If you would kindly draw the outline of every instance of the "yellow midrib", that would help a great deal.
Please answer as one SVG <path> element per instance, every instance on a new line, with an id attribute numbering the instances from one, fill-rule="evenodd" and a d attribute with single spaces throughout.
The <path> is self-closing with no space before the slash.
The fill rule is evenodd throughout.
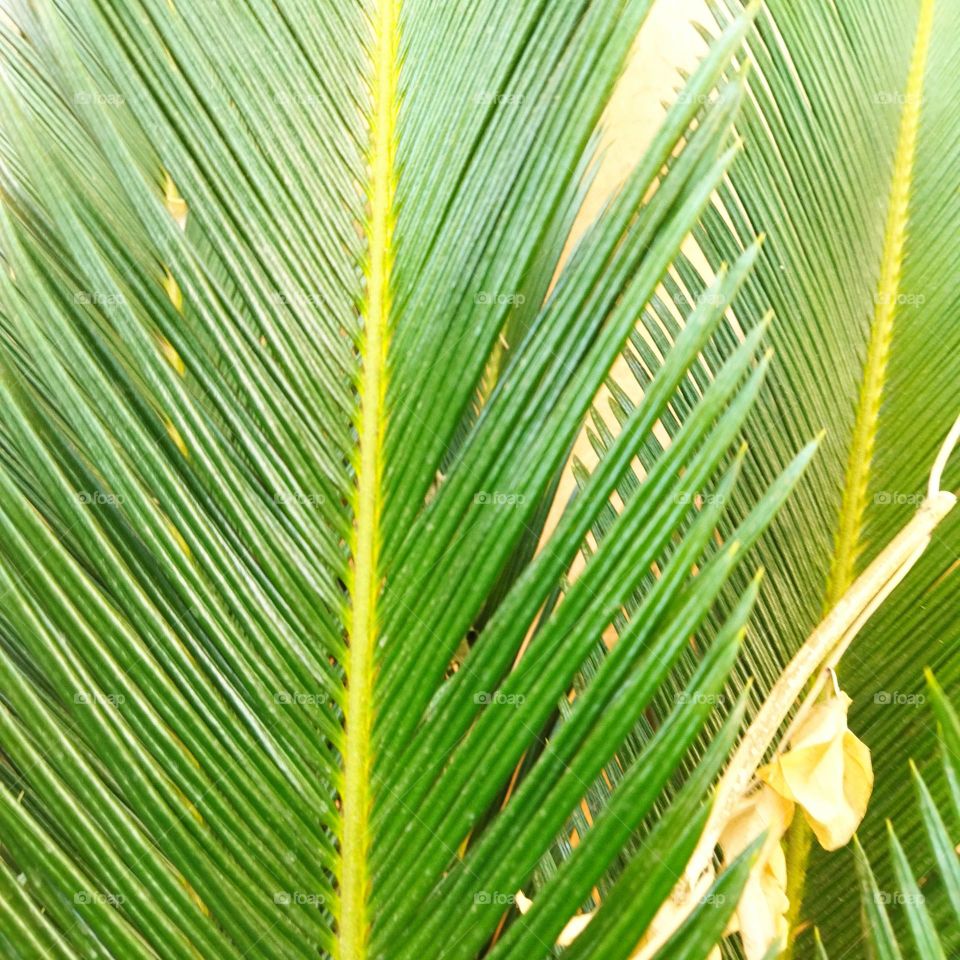
<path id="1" fill-rule="evenodd" d="M 847 590 L 855 578 L 872 464 L 900 286 L 909 217 L 909 210 L 928 50 L 933 27 L 935 0 L 923 0 L 902 112 L 887 216 L 880 276 L 852 442 L 849 455 L 833 560 L 826 591 L 826 609 L 832 607 Z"/>
<path id="2" fill-rule="evenodd" d="M 854 429 L 847 466 L 832 564 L 826 587 L 824 608 L 828 611 L 843 597 L 856 578 L 868 491 L 894 324 L 905 250 L 925 73 L 934 17 L 935 0 L 923 0 L 908 76 L 891 185 L 878 287 Z M 787 862 L 790 943 L 781 958 L 788 960 L 793 957 L 795 934 L 803 899 L 806 869 L 812 843 L 812 833 L 804 820 L 797 817 L 789 831 Z"/>
<path id="3" fill-rule="evenodd" d="M 368 951 L 370 878 L 369 869 L 373 711 L 373 693 L 378 620 L 377 607 L 380 590 L 380 534 L 382 461 L 391 295 L 390 280 L 393 258 L 398 29 L 397 0 L 378 0 L 373 53 L 373 95 L 370 130 L 368 236 L 369 253 L 362 338 L 355 517 L 353 531 L 346 681 L 344 772 L 337 946 L 339 960 L 365 960 Z"/>

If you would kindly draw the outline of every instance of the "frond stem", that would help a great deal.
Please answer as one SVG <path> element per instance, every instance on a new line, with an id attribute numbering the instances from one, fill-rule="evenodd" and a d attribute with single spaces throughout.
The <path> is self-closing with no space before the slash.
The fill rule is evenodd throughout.
<path id="1" fill-rule="evenodd" d="M 868 484 L 871 470 L 899 294 L 909 220 L 911 195 L 927 57 L 933 25 L 935 0 L 923 0 L 905 94 L 891 184 L 879 282 L 852 442 L 850 448 L 835 551 L 826 593 L 826 608 L 833 606 L 847 590 L 854 579 L 857 560 L 861 549 L 861 534 L 867 502 Z"/>
<path id="2" fill-rule="evenodd" d="M 908 74 L 890 191 L 880 273 L 860 395 L 846 473 L 834 554 L 825 594 L 825 609 L 829 610 L 845 596 L 855 579 L 857 563 L 862 550 L 862 533 L 884 388 L 898 302 L 910 212 L 910 204 L 928 51 L 933 28 L 935 0 L 923 0 Z M 792 828 L 787 868 L 791 898 L 787 919 L 791 940 L 782 960 L 790 960 L 793 954 L 793 934 L 800 916 L 810 847 L 809 837 L 797 836 L 810 828 L 799 818 Z"/>
<path id="3" fill-rule="evenodd" d="M 370 134 L 368 228 L 369 260 L 367 268 L 364 318 L 360 348 L 361 372 L 359 387 L 358 456 L 348 624 L 347 693 L 345 731 L 338 950 L 339 960 L 366 960 L 371 920 L 369 910 L 370 884 L 369 865 L 372 765 L 373 702 L 378 626 L 378 604 L 381 586 L 380 536 L 387 365 L 391 304 L 395 191 L 395 144 L 397 107 L 398 21 L 397 0 L 378 0 L 374 26 L 373 69 L 374 76 Z"/>

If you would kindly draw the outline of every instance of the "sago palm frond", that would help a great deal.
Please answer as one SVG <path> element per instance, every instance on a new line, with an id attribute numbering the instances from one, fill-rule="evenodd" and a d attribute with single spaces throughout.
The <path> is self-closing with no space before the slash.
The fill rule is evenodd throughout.
<path id="1" fill-rule="evenodd" d="M 712 49 L 640 163 L 554 281 L 569 226 L 589 177 L 598 121 L 649 0 L 251 2 L 40 0 L 17 4 L 13 26 L 3 26 L 0 425 L 0 775 L 0 939 L 6 957 L 304 958 L 545 958 L 599 882 L 612 875 L 603 905 L 569 953 L 589 959 L 630 957 L 696 844 L 706 816 L 703 799 L 735 739 L 743 706 L 731 706 L 696 770 L 684 761 L 717 705 L 759 590 L 753 564 L 742 589 L 728 584 L 810 461 L 810 444 L 738 498 L 735 520 L 723 520 L 743 470 L 739 439 L 767 371 L 762 324 L 736 337 L 724 316 L 759 254 L 753 241 L 717 275 L 601 461 L 539 551 L 544 513 L 591 401 L 733 158 L 731 129 L 744 89 L 740 75 L 721 79 L 750 22 L 739 15 Z M 684 684 L 580 839 L 518 917 L 511 905 L 656 696 Z M 723 932 L 751 862 L 748 848 L 665 946 L 663 956 L 701 958 Z M 682 398 L 687 411 L 670 447 L 647 461 L 644 482 L 627 486 L 631 461 Z M 575 581 L 564 575 L 618 491 L 620 512 Z M 597 642 L 616 619 L 619 642 L 596 664 Z M 687 372 L 705 362 L 703 388 L 691 403 Z"/>
<path id="2" fill-rule="evenodd" d="M 762 593 L 733 690 L 754 679 L 755 704 L 762 703 L 791 656 L 924 502 L 931 465 L 960 408 L 960 285 L 960 166 L 955 161 L 960 134 L 956 105 L 960 92 L 957 46 L 960 6 L 953 0 L 821 3 L 766 0 L 744 47 L 752 77 L 737 129 L 746 143 L 696 236 L 712 268 L 737 256 L 761 230 L 769 236 L 737 304 L 737 318 L 744 329 L 751 330 L 772 306 L 777 321 L 770 336 L 778 357 L 749 425 L 752 442 L 739 495 L 746 498 L 779 470 L 798 439 L 825 427 L 824 453 L 757 549 L 775 587 Z M 902 775 L 906 744 L 921 754 L 931 742 L 930 725 L 914 705 L 923 691 L 922 665 L 929 662 L 949 690 L 957 684 L 960 518 L 955 511 L 936 531 L 929 548 L 905 581 L 864 627 L 839 667 L 840 681 L 853 700 L 850 723 L 873 751 L 876 791 L 861 836 L 867 849 L 880 849 L 884 819 L 891 817 L 910 844 L 922 828 L 913 792 Z M 815 853 L 805 885 L 811 833 L 801 825 L 791 833 L 788 861 L 792 920 L 807 930 L 816 922 L 835 951 L 856 953 L 859 934 L 851 898 L 836 894 L 834 861 Z M 683 312 L 704 295 L 705 285 L 692 263 L 681 262 L 660 306 L 655 301 L 645 320 L 652 334 L 670 343 L 669 300 Z M 743 11 L 739 0 L 710 3 L 719 25 Z M 957 491 L 955 463 L 942 482 L 944 491 Z M 798 957 L 814 949 L 805 938 Z"/>

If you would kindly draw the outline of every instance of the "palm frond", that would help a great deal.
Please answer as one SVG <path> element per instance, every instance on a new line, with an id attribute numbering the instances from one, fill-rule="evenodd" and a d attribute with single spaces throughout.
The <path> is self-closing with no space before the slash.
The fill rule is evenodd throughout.
<path id="1" fill-rule="evenodd" d="M 960 9 L 952 0 L 802 5 L 766 0 L 744 47 L 752 77 L 737 129 L 746 144 L 696 234 L 711 269 L 730 260 L 762 230 L 769 235 L 737 305 L 737 321 L 748 331 L 772 309 L 777 319 L 770 337 L 778 358 L 748 427 L 749 449 L 740 497 L 776 473 L 796 440 L 825 427 L 824 453 L 757 549 L 774 585 L 760 600 L 733 690 L 753 678 L 758 705 L 802 642 L 923 502 L 929 469 L 960 408 L 957 271 L 960 179 L 953 156 L 960 133 L 955 111 L 960 75 L 954 42 Z M 840 680 L 855 702 L 850 721 L 873 750 L 877 787 L 862 838 L 875 847 L 886 817 L 893 817 L 910 844 L 920 827 L 911 793 L 900 774 L 904 742 L 921 751 L 931 734 L 912 705 L 924 694 L 919 665 L 929 661 L 949 689 L 958 681 L 950 640 L 956 636 L 960 517 L 952 516 L 939 528 L 927 553 L 891 598 L 868 623 L 843 661 Z M 642 382 L 657 365 L 652 345 L 666 344 L 707 285 L 692 262 L 680 261 L 646 316 L 647 342 L 634 345 L 632 365 Z M 827 857 L 813 856 L 806 909 L 796 919 L 821 925 L 827 942 L 852 951 L 856 930 L 849 899 L 830 892 L 835 870 Z M 802 900 L 807 857 L 802 851 L 791 866 L 794 907 Z M 710 3 L 717 24 L 743 11 L 739 0 Z M 943 488 L 957 490 L 954 463 Z"/>
<path id="2" fill-rule="evenodd" d="M 734 157 L 731 129 L 745 92 L 741 75 L 723 77 L 750 24 L 739 15 L 718 39 L 642 160 L 555 279 L 569 225 L 589 176 L 599 119 L 650 0 L 448 4 L 419 0 L 338 3 L 45 0 L 17 6 L 16 27 L 4 27 L 0 314 L 0 590 L 2 941 L 9 956 L 447 958 L 552 956 L 557 936 L 652 813 L 643 851 L 628 856 L 580 952 L 627 958 L 669 890 L 676 861 L 704 817 L 703 796 L 734 738 L 740 713 L 732 709 L 698 771 L 685 758 L 712 718 L 760 588 L 753 571 L 735 591 L 729 582 L 801 476 L 815 449 L 809 444 L 745 497 L 734 521 L 723 520 L 743 471 L 739 438 L 768 371 L 761 324 L 731 344 L 724 316 L 760 253 L 752 241 L 717 272 L 711 298 L 691 314 L 637 407 L 538 552 L 545 509 L 590 403 Z M 643 745 L 580 846 L 537 891 L 534 907 L 520 919 L 509 909 L 590 789 L 668 681 L 685 692 Z M 582 572 L 552 604 L 573 560 L 702 357 L 717 359 L 673 443 L 633 488 Z M 696 956 L 723 931 L 750 862 L 745 858 L 717 879 L 718 898 L 677 932 L 673 956 Z M 622 621 L 620 640 L 571 702 L 568 694 L 612 621 Z M 512 775 L 561 705 L 564 717 L 516 784 Z M 643 893 L 645 910 L 622 916 L 615 906 Z M 648 850 L 663 858 L 652 875 L 642 868 Z"/>

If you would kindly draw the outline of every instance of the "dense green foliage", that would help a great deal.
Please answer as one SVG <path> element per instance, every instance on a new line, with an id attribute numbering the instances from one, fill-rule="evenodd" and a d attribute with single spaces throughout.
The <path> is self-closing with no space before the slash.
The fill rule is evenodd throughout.
<path id="1" fill-rule="evenodd" d="M 933 457 L 956 414 L 960 359 L 960 169 L 943 161 L 958 145 L 957 1 L 714 4 L 718 30 L 643 158 L 566 259 L 563 248 L 595 167 L 601 117 L 652 0 L 217 0 L 21 0 L 0 30 L 4 66 L 0 124 L 0 826 L 0 949 L 9 958 L 281 958 L 515 960 L 553 956 L 569 919 L 590 908 L 594 917 L 564 954 L 581 960 L 627 960 L 670 895 L 708 817 L 710 790 L 749 719 L 803 639 L 919 504 Z M 885 709 L 876 692 L 916 693 L 928 662 L 949 690 L 956 683 L 957 517 L 866 630 L 840 669 L 878 763 L 877 814 L 929 832 L 950 904 L 957 896 L 940 815 L 950 777 L 913 796 L 890 771 L 903 763 L 904 710 Z M 753 861 L 751 849 L 722 872 L 657 957 L 704 958 L 723 934 Z M 623 355 L 643 400 L 609 384 L 616 430 L 594 417 L 595 468 L 576 467 L 578 490 L 545 532 L 561 473 L 612 366 Z M 830 951 L 848 948 L 845 904 L 805 899 Z M 879 910 L 867 917 L 876 944 L 893 940 Z M 905 889 L 910 873 L 895 844 L 891 865 Z M 694 236 L 709 267 L 680 251 Z M 920 910 L 909 913 L 915 937 L 928 928 Z"/>

